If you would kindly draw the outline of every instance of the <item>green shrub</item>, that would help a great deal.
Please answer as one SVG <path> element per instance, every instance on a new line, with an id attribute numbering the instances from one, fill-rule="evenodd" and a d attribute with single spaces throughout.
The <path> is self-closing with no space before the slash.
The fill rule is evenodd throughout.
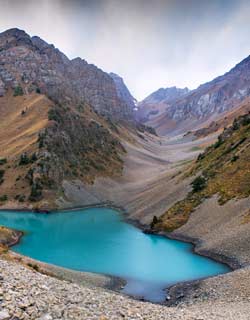
<path id="1" fill-rule="evenodd" d="M 51 122 L 52 120 L 57 122 L 59 123 L 62 122 L 62 118 L 60 112 L 55 108 L 53 108 L 49 110 L 48 114 L 48 118 Z"/>
<path id="2" fill-rule="evenodd" d="M 151 229 L 155 227 L 154 226 L 158 223 L 158 218 L 155 216 L 154 216 L 152 221 L 150 225 Z"/>
<path id="3" fill-rule="evenodd" d="M 24 94 L 23 90 L 21 86 L 16 86 L 18 87 L 15 87 L 13 95 L 16 96 L 22 96 Z"/>
<path id="4" fill-rule="evenodd" d="M 7 195 L 3 195 L 1 196 L 0 197 L 0 201 L 3 202 L 8 200 L 8 196 Z"/>
<path id="5" fill-rule="evenodd" d="M 15 196 L 15 200 L 18 200 L 20 202 L 24 202 L 25 200 L 25 195 L 19 194 Z"/>
<path id="6" fill-rule="evenodd" d="M 0 179 L 3 178 L 5 171 L 6 170 L 1 169 L 0 172 Z"/>
<path id="7" fill-rule="evenodd" d="M 0 165 L 3 165 L 7 163 L 7 159 L 5 158 L 0 158 Z"/>
<path id="8" fill-rule="evenodd" d="M 203 176 L 197 176 L 199 177 L 195 178 L 191 184 L 193 189 L 192 188 L 192 192 L 198 192 L 204 189 L 206 186 L 207 185 L 206 180 Z"/>
<path id="9" fill-rule="evenodd" d="M 215 149 L 219 147 L 223 144 L 223 141 L 220 136 L 216 142 L 215 141 L 214 147 Z"/>
<path id="10" fill-rule="evenodd" d="M 38 201 L 42 199 L 42 189 L 43 189 L 41 184 L 37 181 L 33 183 L 31 187 L 31 192 L 29 198 L 29 200 L 33 202 Z"/>
<path id="11" fill-rule="evenodd" d="M 0 173 L 0 185 L 4 182 L 3 175 L 4 177 L 5 170 L 2 170 L 1 168 Z"/>
<path id="12" fill-rule="evenodd" d="M 20 167 L 22 165 L 26 165 L 30 163 L 30 160 L 27 154 L 26 153 L 22 153 L 24 154 L 21 154 L 19 162 Z"/>
<path id="13" fill-rule="evenodd" d="M 234 155 L 231 160 L 231 162 L 234 162 L 238 160 L 239 158 L 239 156 L 238 155 Z"/>

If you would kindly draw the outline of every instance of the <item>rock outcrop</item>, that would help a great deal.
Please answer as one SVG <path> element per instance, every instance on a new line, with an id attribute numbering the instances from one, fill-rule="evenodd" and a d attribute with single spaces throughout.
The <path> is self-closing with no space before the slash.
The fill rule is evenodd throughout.
<path id="1" fill-rule="evenodd" d="M 77 178 L 86 183 L 93 183 L 97 176 L 114 176 L 121 175 L 123 168 L 122 155 L 126 152 L 120 141 L 119 125 L 125 126 L 136 129 L 136 124 L 133 118 L 133 110 L 121 93 L 117 88 L 116 83 L 111 76 L 94 66 L 79 58 L 71 60 L 53 46 L 37 37 L 31 37 L 23 31 L 18 29 L 10 29 L 0 34 L 0 134 L 0 158 L 6 159 L 1 168 L 0 199 L 0 205 L 4 205 L 8 202 L 12 202 L 12 207 L 19 206 L 21 201 L 26 208 L 30 203 L 32 207 L 37 206 L 54 207 L 55 198 L 61 193 L 61 186 L 63 179 L 73 180 Z"/>
<path id="2" fill-rule="evenodd" d="M 96 67 L 79 58 L 70 60 L 61 52 L 52 45 L 50 45 L 38 37 L 31 37 L 23 31 L 18 29 L 10 29 L 0 34 L 0 95 L 3 95 L 10 88 L 14 89 L 20 86 L 27 93 L 36 90 L 45 94 L 53 100 L 62 103 L 68 103 L 76 105 L 84 103 L 88 103 L 99 113 L 105 116 L 112 117 L 116 119 L 132 119 L 132 109 L 118 95 L 115 83 L 111 76 Z"/>
<path id="3" fill-rule="evenodd" d="M 115 83 L 117 90 L 119 98 L 126 102 L 126 103 L 133 111 L 136 107 L 137 101 L 132 95 L 125 84 L 122 78 L 116 74 L 114 73 L 110 73 L 109 75 L 111 76 Z"/>
<path id="4" fill-rule="evenodd" d="M 182 96 L 188 93 L 190 89 L 186 88 L 180 89 L 182 88 L 173 87 L 165 88 L 161 88 L 151 94 L 138 104 L 138 110 L 136 114 L 136 118 L 140 121 L 142 122 L 146 122 L 153 119 L 154 117 L 159 115 L 164 112 L 165 112 L 169 105 L 171 103 Z"/>

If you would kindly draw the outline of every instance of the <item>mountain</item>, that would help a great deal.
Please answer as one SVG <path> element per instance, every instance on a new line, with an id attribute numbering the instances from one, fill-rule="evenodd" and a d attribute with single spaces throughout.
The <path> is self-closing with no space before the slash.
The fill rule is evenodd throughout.
<path id="1" fill-rule="evenodd" d="M 63 103 L 81 104 L 83 102 L 90 104 L 98 112 L 105 116 L 110 116 L 115 119 L 127 119 L 132 117 L 132 112 L 129 106 L 119 96 L 113 79 L 106 73 L 94 66 L 79 58 L 70 60 L 62 53 L 52 45 L 50 45 L 38 37 L 30 37 L 23 31 L 16 29 L 10 29 L 0 35 L 1 58 L 0 73 L 1 80 L 0 85 L 0 94 L 3 95 L 7 89 L 22 86 L 26 93 L 32 92 L 36 89 L 50 97 Z"/>
<path id="2" fill-rule="evenodd" d="M 144 122 L 151 120 L 156 116 L 157 116 L 165 111 L 168 107 L 170 103 L 189 92 L 188 88 L 181 89 L 181 88 L 174 87 L 171 87 L 167 88 L 161 88 L 154 92 L 148 96 L 138 104 L 138 110 L 136 115 L 138 120 Z"/>
<path id="3" fill-rule="evenodd" d="M 121 175 L 123 168 L 123 162 L 122 157 L 126 151 L 120 141 L 120 132 L 121 124 L 130 126 L 133 121 L 133 111 L 117 90 L 116 84 L 112 77 L 96 67 L 79 58 L 71 60 L 52 45 L 48 44 L 38 37 L 31 37 L 23 31 L 18 29 L 11 29 L 0 34 L 0 206 L 10 202 L 12 207 L 21 207 L 23 202 L 26 207 L 56 207 L 55 200 L 63 196 L 61 187 L 64 180 L 73 180 L 77 179 L 87 184 L 92 184 L 96 177 L 117 176 Z"/>
<path id="4" fill-rule="evenodd" d="M 232 125 L 224 130 L 219 136 L 217 141 L 206 149 L 205 152 L 201 153 L 194 164 L 185 171 L 180 182 L 193 176 L 192 189 L 183 200 L 182 198 L 177 202 L 163 214 L 157 222 L 156 219 L 154 227 L 163 230 L 171 231 L 185 224 L 193 212 L 200 207 L 203 202 L 210 200 L 215 196 L 219 200 L 215 202 L 217 207 L 221 207 L 233 199 L 239 203 L 241 199 L 249 199 L 250 191 L 249 187 L 250 175 L 250 150 L 249 146 L 250 140 L 250 113 L 240 116 L 234 120 Z M 249 223 L 249 205 L 247 211 L 240 207 L 241 224 Z M 227 215 L 227 210 L 223 209 L 220 218 L 221 223 L 226 225 L 229 222 L 227 217 L 223 221 L 223 215 Z M 249 231 L 246 235 L 246 242 L 249 236 Z M 213 210 L 210 208 L 209 212 L 208 217 Z M 236 214 L 237 210 L 235 210 L 232 215 Z M 250 108 L 250 101 L 247 106 Z M 210 222 L 215 225 L 215 221 Z"/>
<path id="5" fill-rule="evenodd" d="M 226 114 L 223 113 L 215 121 L 210 122 L 208 126 L 205 126 L 199 129 L 192 132 L 195 136 L 199 138 L 208 136 L 209 135 L 214 133 L 218 133 L 222 132 L 224 128 L 226 128 L 231 125 L 235 119 L 242 115 L 244 115 L 250 112 L 250 97 L 246 97 L 239 105 L 234 108 L 226 113 Z"/>
<path id="6" fill-rule="evenodd" d="M 126 102 L 126 103 L 132 110 L 135 109 L 137 102 L 137 101 L 131 94 L 121 77 L 114 73 L 110 73 L 109 75 L 111 76 L 115 83 L 119 98 Z"/>
<path id="7" fill-rule="evenodd" d="M 250 56 L 249 56 L 224 75 L 217 78 L 210 82 L 204 84 L 192 91 L 169 103 L 169 106 L 165 109 L 163 113 L 156 117 L 151 122 L 149 118 L 147 124 L 152 126 L 161 134 L 177 134 L 202 127 L 217 119 L 222 117 L 235 108 L 247 97 L 250 95 Z"/>

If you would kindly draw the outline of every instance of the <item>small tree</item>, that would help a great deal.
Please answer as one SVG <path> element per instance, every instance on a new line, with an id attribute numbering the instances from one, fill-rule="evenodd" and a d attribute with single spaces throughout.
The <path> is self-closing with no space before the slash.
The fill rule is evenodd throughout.
<path id="1" fill-rule="evenodd" d="M 195 178 L 191 184 L 193 189 L 192 188 L 192 192 L 198 192 L 204 189 L 206 186 L 207 185 L 206 180 L 203 176 L 197 176 L 199 177 Z"/>
<path id="2" fill-rule="evenodd" d="M 158 222 L 158 218 L 155 216 L 154 216 L 150 226 L 151 226 L 151 230 Z"/>
<path id="3" fill-rule="evenodd" d="M 15 86 L 14 93 L 13 95 L 16 96 L 22 96 L 24 94 L 23 90 L 21 86 L 17 86 L 16 88 Z"/>
<path id="4" fill-rule="evenodd" d="M 21 154 L 20 158 L 19 165 L 26 165 L 30 163 L 30 160 L 26 153 L 22 153 L 24 154 Z"/>

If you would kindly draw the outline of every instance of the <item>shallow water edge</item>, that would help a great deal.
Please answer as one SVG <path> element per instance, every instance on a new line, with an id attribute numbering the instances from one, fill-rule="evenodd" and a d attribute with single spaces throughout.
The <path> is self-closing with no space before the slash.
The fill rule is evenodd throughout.
<path id="1" fill-rule="evenodd" d="M 194 239 L 187 237 L 178 237 L 173 234 L 159 233 L 155 233 L 153 234 L 165 237 L 169 239 L 174 239 L 193 244 L 192 251 L 202 256 L 205 256 L 221 263 L 223 263 L 230 267 L 231 269 L 235 269 L 241 267 L 234 262 L 229 262 L 228 258 L 223 256 L 219 256 L 219 255 L 212 252 L 197 252 L 196 250 L 199 245 L 199 239 Z M 127 218 L 125 210 L 116 206 L 113 206 L 108 203 L 104 206 L 103 202 L 102 204 L 98 204 L 94 206 L 85 206 L 80 208 L 78 207 L 68 209 L 60 210 L 61 211 L 73 211 L 90 208 L 106 207 L 107 208 L 114 209 L 120 212 L 125 222 L 129 223 L 135 226 L 144 232 L 149 227 L 144 225 L 143 225 L 136 221 Z M 109 285 L 104 288 L 111 289 L 119 292 L 126 282 L 125 280 L 121 278 L 108 275 L 107 277 L 111 280 Z M 0 211 L 26 211 L 35 212 L 41 214 L 48 214 L 57 212 L 59 210 L 52 210 L 48 212 L 42 212 L 44 211 L 39 212 L 32 210 L 27 210 L 23 209 L 19 210 L 13 209 L 14 210 L 8 209 L 1 209 Z M 189 283 L 197 283 L 197 281 L 201 281 L 202 279 L 197 280 L 193 280 L 187 282 Z M 167 287 L 167 291 L 168 291 L 176 285 Z M 180 286 L 180 281 L 177 285 Z M 182 284 L 185 285 L 186 281 Z M 135 298 L 138 300 L 138 298 L 134 297 Z"/>

